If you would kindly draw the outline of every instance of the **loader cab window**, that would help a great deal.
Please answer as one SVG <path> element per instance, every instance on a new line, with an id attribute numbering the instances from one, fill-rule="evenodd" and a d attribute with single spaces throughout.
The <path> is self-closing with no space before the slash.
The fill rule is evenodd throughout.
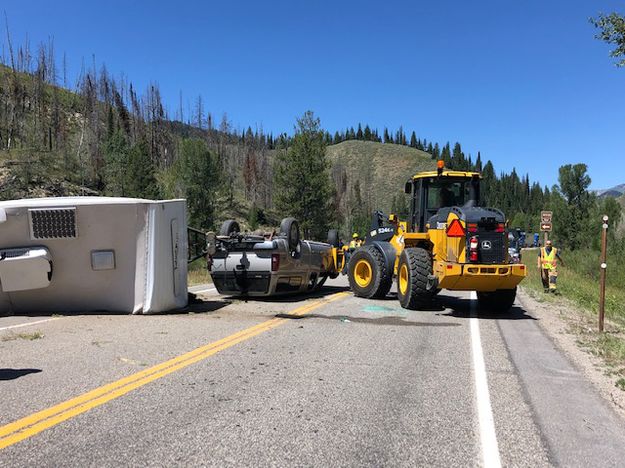
<path id="1" fill-rule="evenodd" d="M 463 206 L 468 196 L 469 185 L 465 181 L 459 182 L 441 181 L 435 180 L 428 183 L 427 208 L 428 211 L 432 210 L 436 211 L 441 208 L 456 206 Z"/>
<path id="2" fill-rule="evenodd" d="M 412 213 L 411 221 L 414 228 L 420 232 L 424 231 L 426 223 L 442 208 L 448 208 L 454 206 L 465 207 L 478 206 L 479 200 L 479 178 L 475 177 L 471 179 L 463 178 L 446 178 L 432 177 L 415 180 L 413 188 Z"/>

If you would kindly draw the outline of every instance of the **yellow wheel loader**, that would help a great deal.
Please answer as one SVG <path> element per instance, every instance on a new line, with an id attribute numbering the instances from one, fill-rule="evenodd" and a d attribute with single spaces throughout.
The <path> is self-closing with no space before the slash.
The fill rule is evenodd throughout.
<path id="1" fill-rule="evenodd" d="M 508 233 L 504 214 L 499 209 L 480 207 L 480 173 L 446 170 L 442 161 L 438 161 L 436 171 L 418 173 L 405 184 L 405 192 L 411 195 L 410 218 L 402 222 L 393 213 L 387 218 L 379 211 L 375 213 L 363 247 L 355 250 L 349 259 L 347 270 L 350 286 L 355 295 L 367 298 L 386 297 L 396 277 L 398 297 L 402 307 L 409 309 L 426 308 L 434 296 L 442 289 L 468 291 L 476 291 L 480 308 L 494 312 L 506 312 L 514 303 L 517 286 L 526 275 L 526 265 L 508 262 Z"/>

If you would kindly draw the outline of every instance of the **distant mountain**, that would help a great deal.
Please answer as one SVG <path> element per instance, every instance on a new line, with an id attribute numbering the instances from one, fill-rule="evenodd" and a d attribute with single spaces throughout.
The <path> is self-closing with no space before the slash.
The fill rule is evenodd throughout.
<path id="1" fill-rule="evenodd" d="M 606 197 L 612 197 L 617 198 L 623 196 L 625 193 L 625 183 L 608 189 L 602 189 L 593 191 L 597 194 L 597 196 L 601 198 Z"/>

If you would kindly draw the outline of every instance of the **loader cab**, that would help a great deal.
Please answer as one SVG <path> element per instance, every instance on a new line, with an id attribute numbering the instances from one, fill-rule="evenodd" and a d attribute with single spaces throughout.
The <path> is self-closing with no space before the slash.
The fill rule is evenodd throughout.
<path id="1" fill-rule="evenodd" d="M 454 206 L 463 207 L 474 207 L 479 205 L 479 187 L 480 177 L 479 173 L 452 171 L 440 171 L 435 172 L 419 173 L 405 184 L 405 192 L 411 194 L 410 215 L 409 223 L 411 232 L 425 232 L 426 226 L 431 219 L 435 219 L 439 212 L 444 213 L 446 208 L 450 208 Z"/>

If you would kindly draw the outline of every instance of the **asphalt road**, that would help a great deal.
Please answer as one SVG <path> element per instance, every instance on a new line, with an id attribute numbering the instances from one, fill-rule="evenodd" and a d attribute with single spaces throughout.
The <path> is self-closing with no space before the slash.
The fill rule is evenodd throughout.
<path id="1" fill-rule="evenodd" d="M 625 424 L 546 335 L 530 312 L 517 304 L 509 314 L 489 316 L 477 311 L 471 293 L 442 293 L 432 311 L 404 311 L 392 296 L 380 301 L 361 300 L 345 292 L 345 279 L 330 282 L 318 296 L 272 301 L 240 301 L 219 297 L 209 286 L 199 287 L 206 302 L 194 305 L 189 313 L 152 316 L 105 315 L 0 317 L 0 389 L 0 466 L 9 466 L 339 466 L 461 466 L 474 465 L 497 466 L 622 466 L 625 459 Z"/>

